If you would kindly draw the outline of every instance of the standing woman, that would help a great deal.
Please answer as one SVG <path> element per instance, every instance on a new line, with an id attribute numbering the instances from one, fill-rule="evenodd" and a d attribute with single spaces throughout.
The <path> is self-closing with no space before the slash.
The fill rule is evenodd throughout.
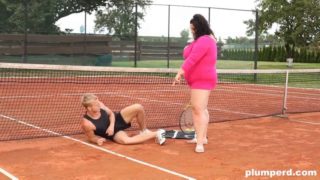
<path id="1" fill-rule="evenodd" d="M 203 16 L 199 14 L 195 14 L 190 21 L 190 28 L 193 35 L 194 40 L 192 43 L 185 47 L 183 54 L 185 60 L 183 64 L 176 75 L 173 84 L 180 82 L 183 75 L 188 84 L 191 89 L 191 97 L 190 101 L 192 106 L 192 114 L 194 123 L 194 127 L 196 132 L 196 139 L 191 140 L 190 143 L 196 143 L 195 153 L 196 152 L 200 153 L 205 151 L 203 145 L 208 143 L 207 136 L 207 131 L 209 120 L 209 114 L 207 108 L 209 98 L 211 90 L 215 88 L 218 79 L 216 70 L 217 54 L 217 47 L 216 40 L 214 36 L 213 31 L 211 30 L 207 21 Z"/>

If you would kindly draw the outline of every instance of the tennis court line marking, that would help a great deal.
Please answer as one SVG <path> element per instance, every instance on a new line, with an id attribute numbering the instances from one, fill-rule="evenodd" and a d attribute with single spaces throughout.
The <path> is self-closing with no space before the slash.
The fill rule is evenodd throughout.
<path id="1" fill-rule="evenodd" d="M 315 125 L 320 125 L 320 123 L 316 123 L 307 121 L 299 120 L 293 120 L 289 119 L 289 121 L 291 121 L 301 123 Z"/>
<path id="2" fill-rule="evenodd" d="M 52 131 L 48 129 L 42 128 L 38 126 L 19 120 L 2 114 L 0 114 L 0 117 L 2 117 L 30 127 L 43 131 L 47 133 L 59 136 L 69 140 L 77 142 L 95 149 L 98 150 L 126 159 L 142 165 L 143 165 L 162 171 L 179 177 L 190 180 L 196 180 L 195 178 L 181 174 L 177 172 L 166 169 L 159 166 L 154 165 L 137 159 L 118 153 L 89 143 L 69 136 L 63 136 L 62 134 Z"/>
<path id="3" fill-rule="evenodd" d="M 12 174 L 5 170 L 1 168 L 0 169 L 0 173 L 4 174 L 6 176 L 12 180 L 18 180 L 18 178 L 12 175 Z"/>
<path id="4" fill-rule="evenodd" d="M 276 85 L 268 84 L 259 84 L 241 83 L 225 82 L 221 82 L 217 84 L 220 84 L 220 86 L 223 86 L 231 84 L 236 86 L 239 85 L 249 86 L 250 88 L 250 86 L 257 87 L 268 87 L 278 89 L 283 89 L 284 87 L 284 83 L 280 85 L 281 84 Z M 295 87 L 291 86 L 287 88 L 290 88 L 288 89 L 305 90 L 320 91 L 320 89 L 316 88 L 299 87 Z M 243 87 L 241 88 L 245 88 L 247 87 Z"/>
<path id="5" fill-rule="evenodd" d="M 33 95 L 27 96 L 29 95 L 15 96 L 0 96 L 0 99 L 5 99 L 28 98 L 40 98 L 53 97 L 59 95 L 74 96 L 81 95 L 83 94 L 75 93 L 64 93 L 60 94 L 44 95 L 37 96 Z M 319 98 L 313 97 L 309 97 L 296 95 L 292 95 L 295 94 L 306 95 L 317 96 L 318 94 L 299 93 L 295 92 L 289 92 L 290 99 L 291 98 L 303 99 L 312 100 L 319 100 Z M 280 91 L 276 91 L 274 92 L 278 94 L 259 92 L 249 92 L 249 94 L 263 95 L 270 96 L 278 97 L 282 97 L 283 95 L 278 93 L 284 93 Z M 237 91 L 226 89 L 217 89 L 214 91 L 223 91 L 235 93 L 243 93 L 248 94 L 248 91 Z M 120 94 L 117 92 L 113 92 L 111 93 L 107 93 L 110 94 Z M 146 92 L 150 92 L 148 91 L 138 91 L 141 93 Z M 98 94 L 106 94 L 104 93 L 95 93 Z M 136 92 L 134 91 L 129 91 L 132 92 Z M 147 99 L 149 98 L 144 98 Z M 157 100 L 152 100 L 155 101 Z"/>
<path id="6" fill-rule="evenodd" d="M 252 92 L 255 90 L 253 90 L 248 93 L 248 91 L 239 90 L 235 91 L 236 90 L 231 90 L 231 88 L 229 89 L 215 89 L 217 90 L 230 92 L 235 93 L 241 93 L 250 94 L 260 95 L 271 96 L 278 97 L 282 97 L 284 96 L 280 93 L 283 93 L 283 91 L 274 91 L 275 93 L 256 92 Z M 310 94 L 306 93 L 290 92 L 288 91 L 290 98 L 296 98 L 312 100 L 319 100 L 319 98 L 308 97 L 304 96 L 298 96 L 301 95 L 307 95 L 312 96 L 316 96 L 319 94 Z M 264 91 L 265 90 L 255 89 L 256 90 Z M 267 90 L 265 91 L 269 91 L 271 90 Z M 278 94 L 275 94 L 276 93 Z"/>
<path id="7" fill-rule="evenodd" d="M 119 93 L 115 92 L 108 92 L 110 93 L 102 92 L 96 92 L 93 94 L 100 95 L 114 95 L 118 97 L 123 97 L 132 99 L 136 99 L 144 101 L 154 102 L 163 104 L 176 105 L 180 105 L 184 106 L 186 104 L 182 103 L 176 103 L 165 101 L 151 99 L 147 98 L 137 97 L 133 97 L 129 95 L 120 95 Z M 258 117 L 263 115 L 261 114 L 257 114 L 242 112 L 235 111 L 222 109 L 216 108 L 207 108 L 210 110 L 225 112 L 235 114 L 239 114 L 255 116 Z M 33 97 L 34 98 L 53 97 L 57 95 L 57 94 L 56 95 L 52 95 L 34 96 L 12 96 L 0 97 L 0 99 L 6 99 L 23 98 L 29 98 Z M 85 94 L 83 93 L 71 93 L 69 94 L 58 94 L 58 95 L 69 96 L 79 96 Z"/>
<path id="8" fill-rule="evenodd" d="M 183 106 L 186 104 L 182 103 L 176 103 L 164 101 L 151 99 L 147 98 L 139 97 L 133 97 L 129 95 L 125 95 L 115 94 L 116 96 L 121 97 L 129 98 L 134 99 L 138 99 L 138 100 L 154 102 L 165 104 L 177 105 L 181 105 Z M 208 108 L 209 110 L 213 110 L 218 111 L 231 113 L 236 114 L 252 115 L 255 116 L 263 116 L 259 114 L 255 114 L 243 112 L 232 111 L 216 108 Z M 94 93 L 97 94 L 111 94 L 109 93 Z"/>

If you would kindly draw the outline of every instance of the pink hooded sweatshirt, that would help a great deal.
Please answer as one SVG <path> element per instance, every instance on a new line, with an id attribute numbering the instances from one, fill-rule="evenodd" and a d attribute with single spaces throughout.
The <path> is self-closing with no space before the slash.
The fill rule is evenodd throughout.
<path id="1" fill-rule="evenodd" d="M 189 86 L 193 89 L 201 89 L 210 90 L 214 89 L 217 83 L 218 79 L 216 70 L 217 54 L 217 46 L 216 42 L 210 35 L 205 35 L 200 37 L 185 48 L 183 54 L 185 60 L 182 66 L 182 68 L 185 72 L 184 76 Z"/>

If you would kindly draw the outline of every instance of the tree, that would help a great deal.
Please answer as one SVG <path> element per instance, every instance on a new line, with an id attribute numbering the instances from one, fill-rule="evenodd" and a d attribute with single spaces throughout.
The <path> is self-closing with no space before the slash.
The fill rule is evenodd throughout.
<path id="1" fill-rule="evenodd" d="M 5 0 L 0 0 L 0 32 L 8 32 L 13 31 L 11 30 L 15 28 L 15 23 L 12 22 L 12 17 L 16 16 L 17 13 L 15 11 L 16 8 L 13 2 L 10 1 L 10 3 Z M 19 18 L 22 19 L 22 16 Z M 18 1 L 17 3 L 19 3 Z"/>
<path id="2" fill-rule="evenodd" d="M 71 34 L 73 30 L 74 29 L 66 28 L 65 31 L 67 34 Z"/>
<path id="3" fill-rule="evenodd" d="M 7 7 L 6 1 L 2 0 L 0 0 L 0 32 L 2 32 L 6 29 L 11 29 L 11 25 L 12 26 L 10 22 L 9 21 L 9 17 L 15 12 L 11 11 L 10 10 L 8 6 Z"/>
<path id="4" fill-rule="evenodd" d="M 1 32 L 23 32 L 26 24 L 29 32 L 32 33 L 59 33 L 60 29 L 55 24 L 58 20 L 71 14 L 75 13 L 84 12 L 91 13 L 96 10 L 102 6 L 106 8 L 114 8 L 118 6 L 126 6 L 125 3 L 120 4 L 118 0 L 56 0 L 0 0 L 0 28 Z"/>
<path id="5" fill-rule="evenodd" d="M 183 41 L 187 42 L 189 38 L 189 30 L 187 29 L 183 29 L 180 33 L 180 34 L 182 41 Z"/>
<path id="6" fill-rule="evenodd" d="M 258 6 L 259 10 L 259 29 L 260 33 L 266 33 L 273 25 L 277 24 L 278 28 L 274 34 L 279 37 L 284 41 L 287 57 L 293 57 L 295 47 L 305 47 L 313 45 L 320 41 L 320 0 L 261 0 Z M 255 22 L 252 19 L 244 22 L 248 25 L 247 35 L 252 35 L 254 31 L 254 26 Z"/>
<path id="7" fill-rule="evenodd" d="M 61 31 L 54 23 L 61 18 L 67 16 L 71 14 L 80 12 L 85 11 L 90 12 L 98 8 L 96 6 L 106 5 L 106 0 L 94 0 L 92 1 L 80 0 L 21 0 L 0 0 L 0 18 L 1 32 L 23 32 L 27 28 L 29 32 L 34 33 L 57 33 Z"/>
<path id="8" fill-rule="evenodd" d="M 103 32 L 103 31 L 107 30 L 107 34 L 113 35 L 121 39 L 131 40 L 134 37 L 136 28 L 136 17 L 138 18 L 137 23 L 137 28 L 140 28 L 139 21 L 144 18 L 144 14 L 138 10 L 136 15 L 135 2 L 140 8 L 144 9 L 147 4 L 151 3 L 151 0 L 117 0 L 119 1 L 114 0 L 112 3 L 110 2 L 109 6 L 98 10 L 96 14 L 95 27 L 95 31 Z"/>
<path id="9" fill-rule="evenodd" d="M 220 36 L 217 43 L 218 57 L 221 58 L 223 56 L 222 49 L 224 45 L 223 41 L 222 41 Z"/>

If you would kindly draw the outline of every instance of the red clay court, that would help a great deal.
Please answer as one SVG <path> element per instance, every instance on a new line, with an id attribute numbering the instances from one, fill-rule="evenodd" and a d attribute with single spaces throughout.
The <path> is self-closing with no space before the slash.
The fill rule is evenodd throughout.
<path id="1" fill-rule="evenodd" d="M 288 86 L 284 86 L 286 79 L 285 72 L 261 72 L 249 73 L 244 71 L 239 74 L 220 72 L 220 84 L 211 94 L 209 108 L 211 121 L 208 132 L 209 144 L 205 146 L 206 152 L 202 154 L 194 154 L 194 144 L 187 144 L 185 140 L 167 139 L 166 145 L 160 146 L 152 141 L 138 145 L 125 146 L 109 142 L 100 147 L 89 143 L 80 130 L 79 122 L 84 112 L 78 100 L 83 93 L 90 92 L 97 94 L 103 102 L 113 110 L 118 110 L 131 103 L 140 103 L 146 108 L 148 127 L 152 129 L 161 128 L 178 129 L 179 117 L 181 111 L 188 100 L 188 90 L 187 85 L 171 86 L 173 71 L 154 73 L 144 69 L 139 72 L 122 72 L 123 69 L 113 69 L 113 73 L 105 73 L 103 68 L 94 68 L 87 72 L 79 71 L 66 72 L 61 70 L 47 70 L 42 68 L 52 66 L 32 66 L 32 70 L 26 68 L 18 70 L 14 67 L 1 69 L 0 82 L 0 136 L 0 179 L 8 179 L 16 177 L 20 179 L 244 179 L 248 170 L 286 170 L 318 172 L 317 176 L 295 177 L 299 179 L 319 179 L 320 157 L 317 152 L 320 146 L 320 90 L 313 85 L 319 83 L 319 72 L 311 72 L 302 75 L 292 71 Z M 310 81 L 294 78 L 303 76 L 309 77 Z M 267 176 L 257 176 L 253 179 L 263 179 Z M 129 133 L 135 133 L 136 124 Z M 289 176 L 279 176 L 278 179 L 285 179 Z M 287 117 L 278 117 L 285 112 Z M 305 87 L 296 86 L 300 83 Z"/>
<path id="2" fill-rule="evenodd" d="M 320 166 L 320 156 L 318 152 L 320 148 L 320 128 L 319 123 L 320 113 L 290 115 L 288 119 L 272 117 L 210 124 L 209 131 L 209 144 L 205 146 L 206 152 L 202 154 L 193 153 L 194 145 L 188 144 L 183 140 L 168 139 L 165 145 L 159 146 L 152 141 L 140 145 L 124 146 L 109 142 L 98 148 L 83 144 L 87 142 L 83 135 L 71 136 L 75 138 L 81 142 L 61 137 L 44 138 L 1 142 L 0 151 L 1 167 L 20 179 L 181 179 L 185 178 L 208 179 L 244 179 L 245 171 L 253 169 L 260 170 L 316 170 L 319 174 Z M 303 177 L 303 179 L 318 179 L 319 175 L 315 177 Z M 2 174 L 1 179 L 9 179 Z M 300 176 L 295 179 L 302 179 Z"/>

